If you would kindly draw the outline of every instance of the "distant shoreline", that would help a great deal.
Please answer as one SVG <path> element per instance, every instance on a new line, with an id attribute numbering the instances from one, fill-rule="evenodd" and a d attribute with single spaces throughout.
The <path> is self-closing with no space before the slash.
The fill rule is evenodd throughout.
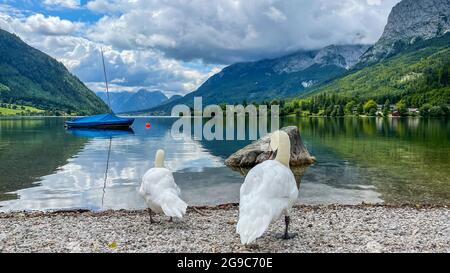
<path id="1" fill-rule="evenodd" d="M 252 245 L 242 246 L 235 231 L 239 213 L 237 204 L 189 208 L 183 219 L 169 222 L 167 217 L 160 215 L 153 217 L 158 223 L 150 224 L 146 210 L 92 212 L 88 211 L 30 212 L 0 213 L 0 252 L 444 252 L 450 252 L 450 239 L 448 235 L 450 210 L 448 205 L 361 205 L 349 206 L 343 205 L 295 206 L 291 212 L 291 231 L 298 234 L 293 240 L 284 240 L 276 239 L 276 234 L 282 232 L 284 223 L 281 219 L 271 225 L 268 231 Z"/>

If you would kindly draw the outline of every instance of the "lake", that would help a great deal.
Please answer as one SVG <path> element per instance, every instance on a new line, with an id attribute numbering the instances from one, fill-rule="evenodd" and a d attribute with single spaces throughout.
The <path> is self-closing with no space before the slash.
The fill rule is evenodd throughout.
<path id="1" fill-rule="evenodd" d="M 147 170 L 152 167 L 155 151 L 161 148 L 166 151 L 166 166 L 171 169 L 186 201 L 191 205 L 205 205 L 238 202 L 240 186 L 244 179 L 243 175 L 224 166 L 224 160 L 235 151 L 247 145 L 251 141 L 234 141 L 178 140 L 171 137 L 170 130 L 175 118 L 136 118 L 132 132 L 123 132 L 99 135 L 86 131 L 69 131 L 64 128 L 64 118 L 0 118 L 0 211 L 84 208 L 94 210 L 117 209 L 137 209 L 146 207 L 137 192 L 142 177 Z M 317 163 L 303 170 L 300 186 L 299 204 L 330 204 L 387 203 L 391 204 L 408 203 L 450 204 L 450 124 L 447 120 L 410 118 L 405 119 L 353 118 L 282 118 L 281 126 L 294 125 L 299 127 L 304 142 L 311 154 L 317 158 Z M 145 123 L 150 123 L 151 127 L 147 129 Z"/>

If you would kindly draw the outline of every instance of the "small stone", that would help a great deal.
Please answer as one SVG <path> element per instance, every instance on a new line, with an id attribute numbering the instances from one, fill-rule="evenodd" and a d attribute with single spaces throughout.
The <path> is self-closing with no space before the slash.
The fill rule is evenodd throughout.
<path id="1" fill-rule="evenodd" d="M 373 253 L 381 253 L 383 248 L 382 245 L 375 241 L 372 241 L 368 243 L 367 242 L 366 247 L 367 251 Z"/>

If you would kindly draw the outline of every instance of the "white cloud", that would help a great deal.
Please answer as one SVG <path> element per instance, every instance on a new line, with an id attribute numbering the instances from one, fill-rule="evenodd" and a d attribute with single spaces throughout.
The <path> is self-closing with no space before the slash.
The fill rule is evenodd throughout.
<path id="1" fill-rule="evenodd" d="M 58 17 L 51 16 L 47 17 L 41 14 L 35 14 L 35 15 L 28 16 L 24 22 L 21 22 L 23 30 L 30 32 L 36 32 L 40 34 L 47 35 L 68 35 L 80 29 L 85 24 L 76 22 L 76 23 L 72 22 L 68 20 L 63 20 Z"/>
<path id="2" fill-rule="evenodd" d="M 271 6 L 267 12 L 265 12 L 266 15 L 274 21 L 277 22 L 287 21 L 287 17 L 282 12 L 275 8 L 276 7 Z"/>
<path id="3" fill-rule="evenodd" d="M 367 0 L 367 4 L 370 5 L 379 5 L 377 6 L 381 5 L 382 1 L 380 0 Z"/>
<path id="4" fill-rule="evenodd" d="M 190 0 L 93 0 L 74 12 L 93 12 L 103 17 L 95 23 L 74 22 L 55 16 L 48 16 L 28 11 L 23 12 L 5 5 L 0 5 L 0 27 L 17 34 L 28 43 L 63 62 L 70 70 L 96 91 L 102 91 L 104 87 L 100 56 L 100 47 L 104 46 L 109 79 L 113 90 L 133 91 L 140 88 L 157 89 L 164 91 L 167 95 L 184 94 L 194 90 L 210 76 L 217 72 L 226 64 L 283 55 L 296 50 L 317 48 L 332 44 L 373 43 L 381 36 L 389 11 L 400 0 L 344 0 L 340 1 L 318 0 Z M 50 7 L 80 8 L 80 1 L 46 0 L 42 3 Z"/>
<path id="5" fill-rule="evenodd" d="M 26 33 L 34 36 L 43 35 L 44 37 L 48 35 L 69 35 L 73 34 L 82 28 L 85 24 L 78 22 L 72 22 L 68 20 L 60 19 L 59 17 L 51 16 L 47 17 L 41 14 L 35 14 L 28 16 L 21 14 L 17 13 L 7 14 L 4 10 L 0 9 L 0 27 L 6 30 L 16 32 L 22 34 Z"/>
<path id="6" fill-rule="evenodd" d="M 9 14 L 5 13 L 5 9 L 0 9 L 0 28 L 4 29 L 17 34 L 27 43 L 41 50 L 64 63 L 66 67 L 95 91 L 102 91 L 104 87 L 100 53 L 100 47 L 104 48 L 109 80 L 112 84 L 112 90 L 118 91 L 122 90 L 129 91 L 134 91 L 141 88 L 156 89 L 161 90 L 168 95 L 179 94 L 185 94 L 194 90 L 211 75 L 211 71 L 216 71 L 217 66 L 210 66 L 199 63 L 192 67 L 192 63 L 187 63 L 164 57 L 162 53 L 147 46 L 141 49 L 119 49 L 96 42 L 83 37 L 82 30 L 86 25 L 61 19 L 57 17 L 47 17 L 41 14 L 33 14 L 29 16 L 19 13 Z"/>
<path id="7" fill-rule="evenodd" d="M 88 1 L 87 6 L 88 9 L 96 12 L 105 13 L 112 13 L 120 11 L 120 6 L 117 5 L 111 1 L 107 0 L 91 0 L 93 1 Z"/>
<path id="8" fill-rule="evenodd" d="M 107 43 L 121 49 L 140 48 L 150 48 L 160 50 L 170 57 L 186 61 L 201 59 L 206 62 L 227 64 L 239 61 L 245 61 L 285 54 L 300 49 L 309 49 L 322 47 L 332 44 L 374 43 L 381 35 L 391 8 L 400 0 L 343 0 L 339 1 L 319 0 L 222 0 L 218 1 L 202 0 L 185 1 L 181 0 L 162 1 L 154 0 L 93 0 L 88 3 L 87 7 L 92 10 L 107 15 L 89 30 L 88 35 L 90 39 Z"/>
<path id="9" fill-rule="evenodd" d="M 51 6 L 55 6 L 74 9 L 80 7 L 80 0 L 44 0 L 43 3 L 44 5 Z"/>
<path id="10" fill-rule="evenodd" d="M 148 50 L 118 50 L 103 46 L 108 78 L 111 83 L 113 91 L 135 91 L 141 88 L 147 88 L 153 90 L 163 90 L 167 95 L 180 94 L 185 94 L 194 90 L 210 76 L 210 72 L 214 67 L 208 68 L 206 72 L 188 67 L 185 63 L 171 59 L 167 59 L 157 51 Z M 79 37 L 48 37 L 43 47 L 53 47 L 52 53 L 59 55 L 58 59 L 64 63 L 69 69 L 92 87 L 94 91 L 102 91 L 104 88 L 100 49 L 102 45 Z"/>

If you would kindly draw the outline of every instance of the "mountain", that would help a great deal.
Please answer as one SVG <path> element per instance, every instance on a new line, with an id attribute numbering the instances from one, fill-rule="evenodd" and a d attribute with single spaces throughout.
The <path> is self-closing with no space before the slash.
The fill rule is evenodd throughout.
<path id="1" fill-rule="evenodd" d="M 339 78 L 302 94 L 301 98 L 307 98 L 313 96 L 317 96 L 321 94 L 338 95 L 342 98 L 347 98 L 348 101 L 357 99 L 363 102 L 372 99 L 383 105 L 388 98 L 392 104 L 402 101 L 409 107 L 420 107 L 426 104 L 433 106 L 450 105 L 450 33 L 444 34 L 444 36 L 421 41 L 409 46 L 396 55 Z"/>
<path id="2" fill-rule="evenodd" d="M 173 95 L 173 96 L 168 99 L 168 100 L 163 103 L 163 104 L 170 103 L 177 100 L 182 98 L 184 96 L 178 95 Z"/>
<path id="3" fill-rule="evenodd" d="M 367 101 L 372 98 L 382 105 L 388 98 L 392 104 L 401 101 L 410 107 L 420 107 L 426 104 L 434 106 L 450 105 L 450 0 L 403 0 L 394 7 L 391 12 L 383 34 L 379 41 L 362 56 L 360 61 L 351 71 L 339 78 L 315 87 L 300 95 L 300 99 L 323 94 L 338 95 L 345 100 Z"/>
<path id="4" fill-rule="evenodd" d="M 151 108 L 159 105 L 168 100 L 168 98 L 160 91 L 150 91 L 143 89 L 141 89 L 136 92 L 110 92 L 109 96 L 111 102 L 111 106 L 114 112 L 119 113 L 130 112 L 134 112 L 142 110 Z M 108 103 L 108 100 L 106 92 L 97 92 L 96 94 L 106 103 Z"/>
<path id="5" fill-rule="evenodd" d="M 362 66 L 378 62 L 396 54 L 400 52 L 408 46 L 420 41 L 442 36 L 450 31 L 450 0 L 403 0 L 394 7 L 389 15 L 387 24 L 381 37 L 378 42 L 361 57 L 361 62 L 357 66 Z"/>
<path id="6" fill-rule="evenodd" d="M 281 98 L 292 95 L 339 76 L 347 72 L 349 68 L 356 64 L 359 58 L 369 47 L 365 45 L 348 45 L 340 46 L 332 45 L 319 50 L 301 51 L 283 57 L 252 62 L 232 64 L 211 77 L 195 91 L 170 103 L 145 111 L 145 113 L 170 113 L 171 108 L 177 104 L 193 105 L 193 97 L 202 96 L 204 105 L 211 104 L 229 103 L 256 102 Z"/>
<path id="7" fill-rule="evenodd" d="M 76 77 L 67 70 L 64 65 L 46 54 L 28 45 L 15 35 L 0 29 L 0 101 L 22 105 L 26 105 L 49 111 L 53 113 L 74 113 L 82 115 L 109 112 L 109 107 L 90 90 Z"/>

